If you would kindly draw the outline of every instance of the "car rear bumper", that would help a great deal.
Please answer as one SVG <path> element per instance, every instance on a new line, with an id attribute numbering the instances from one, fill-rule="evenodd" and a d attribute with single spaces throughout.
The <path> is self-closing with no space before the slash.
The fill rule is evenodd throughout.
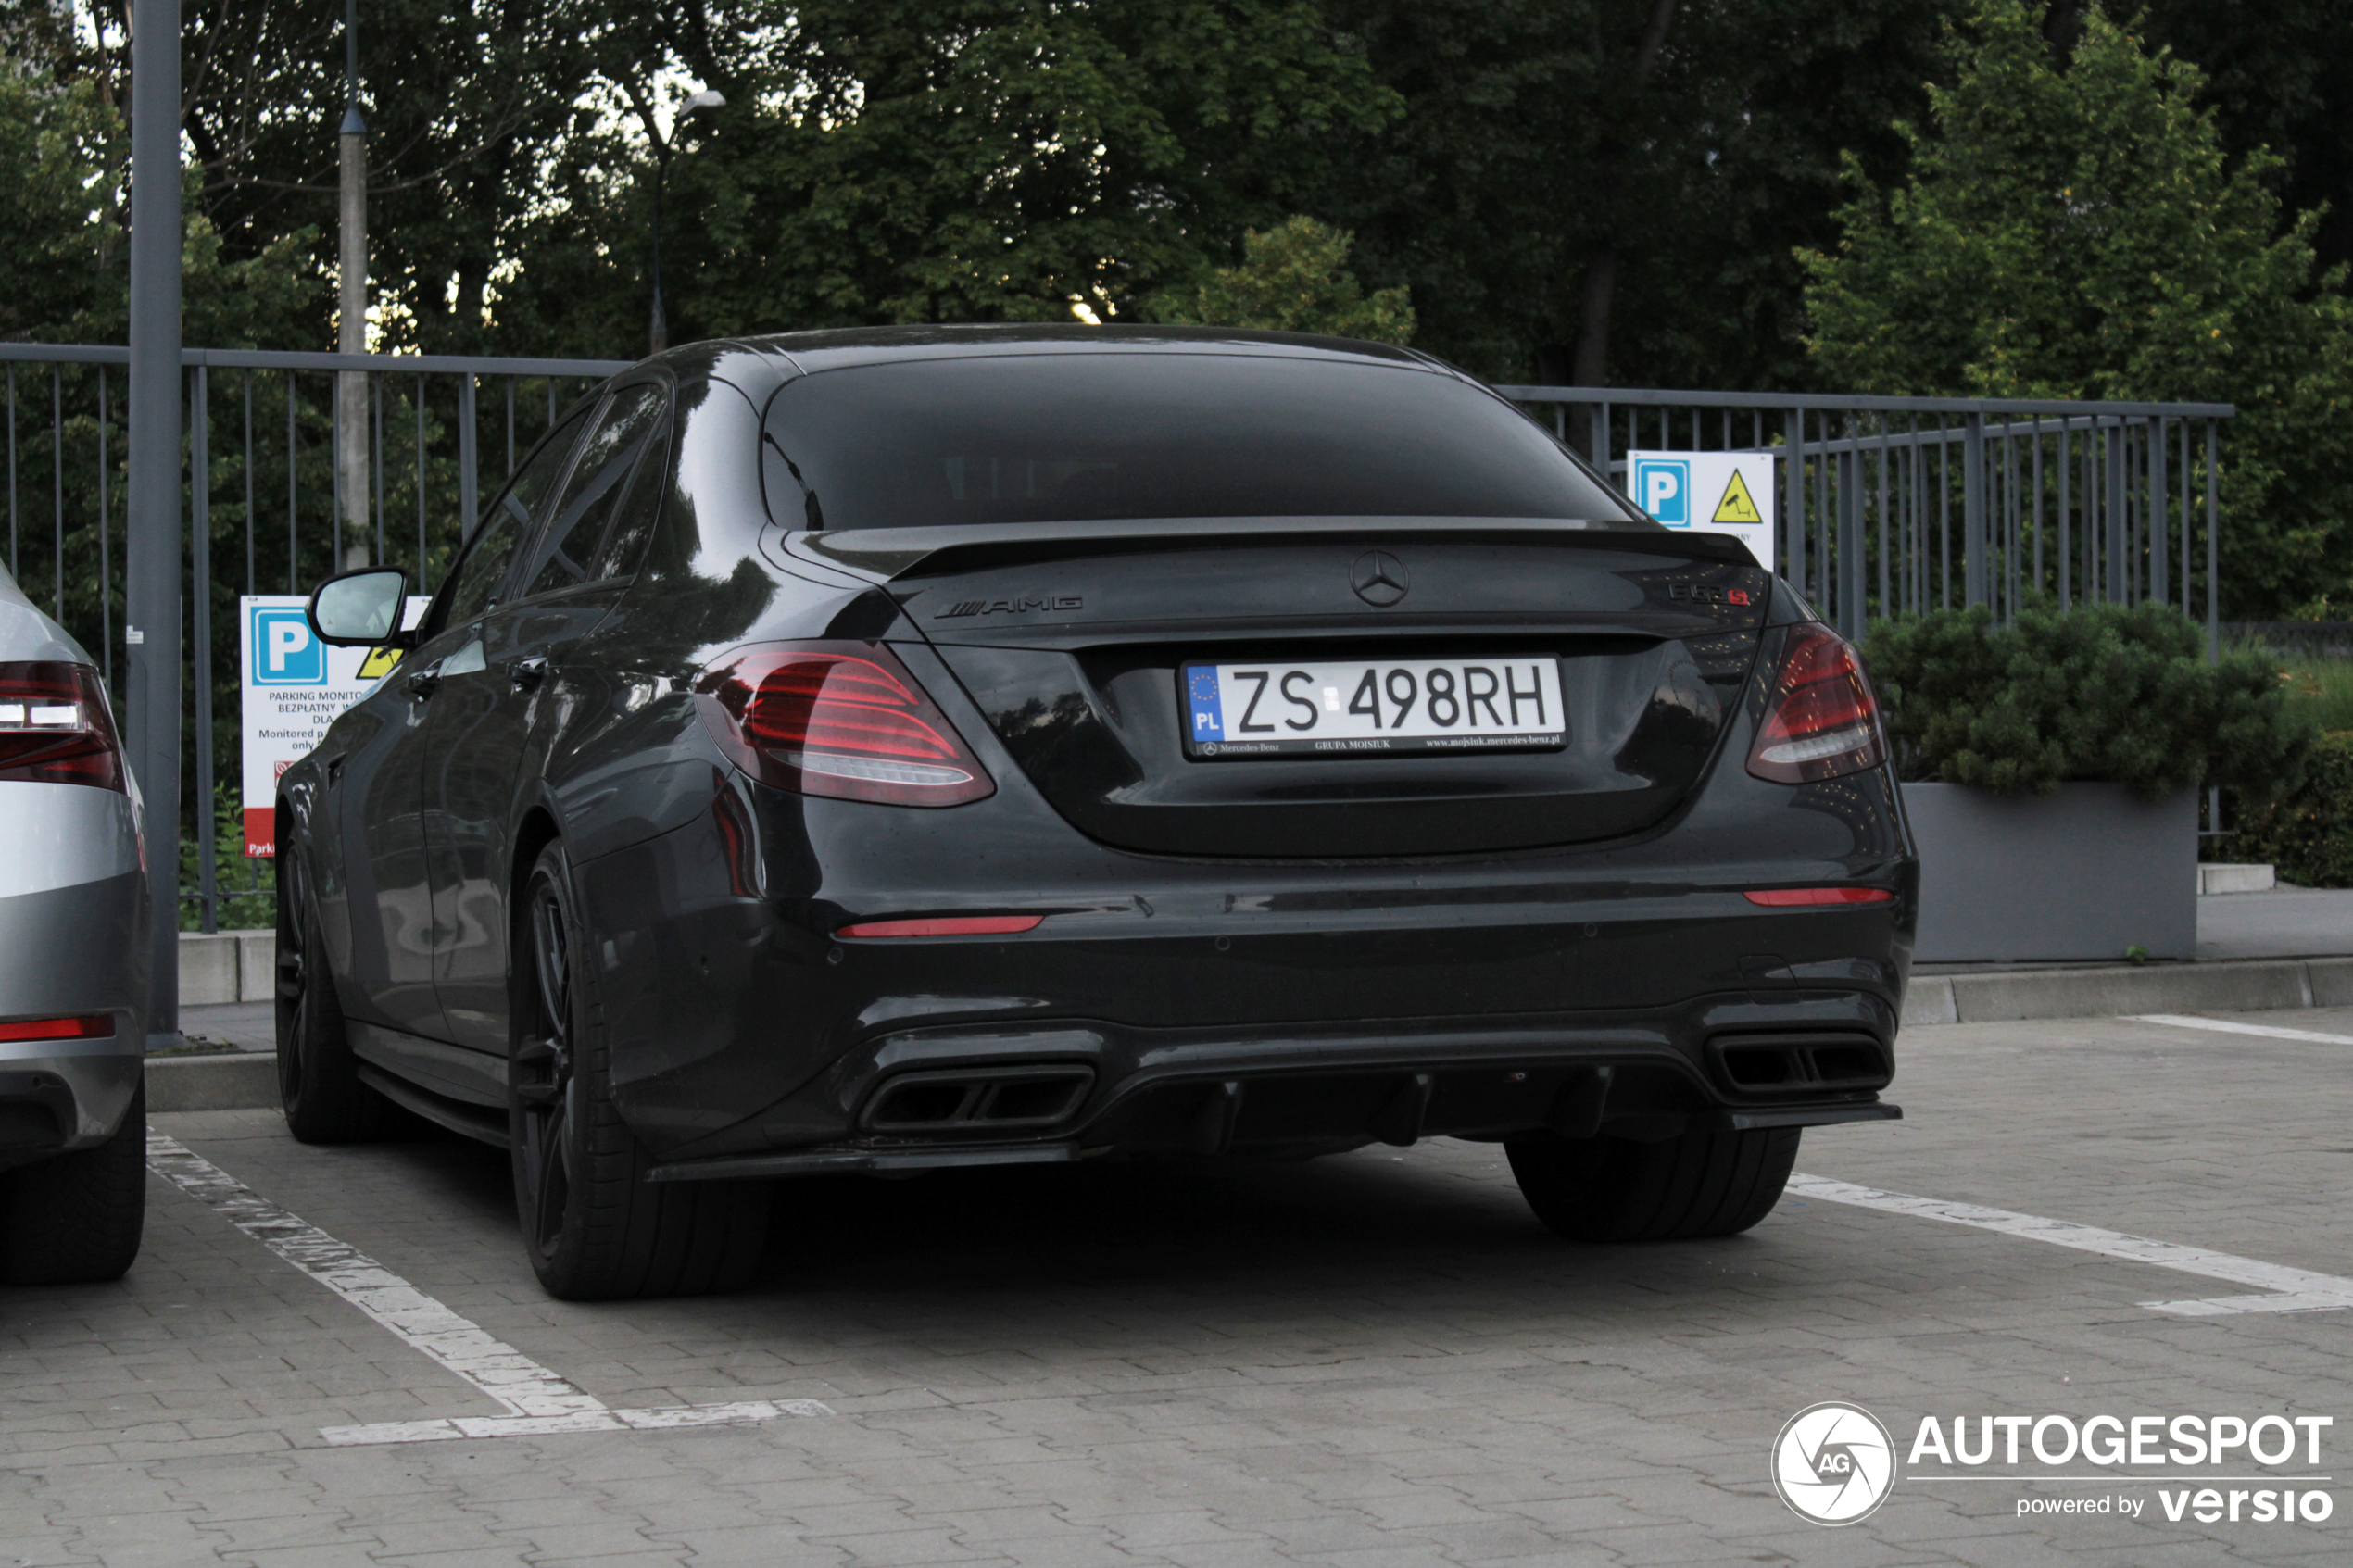
<path id="1" fill-rule="evenodd" d="M 654 1171 L 656 1181 L 892 1171 L 1147 1154 L 1302 1156 L 1445 1135 L 1491 1140 L 1544 1129 L 1571 1136 L 1671 1137 L 1691 1130 L 1729 1131 L 1900 1118 L 1876 1091 L 1892 1077 L 1894 1021 L 1874 998 L 1826 993 L 1762 1002 L 1737 993 L 1653 1012 L 1341 1022 L 1265 1029 L 1151 1030 L 1084 1020 L 1007 1028 L 937 1028 L 896 1033 L 867 1043 L 768 1115 L 758 1133 L 768 1150 L 674 1160 Z M 1847 1078 L 1745 1087 L 1726 1073 L 1726 1041 L 1739 1053 L 1772 1049 L 1804 1060 L 1849 1052 Z M 812 1146 L 803 1140 L 828 1126 L 835 1135 Z"/>
<path id="2" fill-rule="evenodd" d="M 1876 1095 L 1893 1073 L 1893 1049 L 1913 932 L 1918 872 L 1890 801 L 1883 811 L 1857 810 L 1876 779 L 1843 785 L 1842 821 L 1859 825 L 1845 862 L 1692 865 L 1721 843 L 1692 832 L 1631 848 L 1371 866 L 1204 864 L 1125 855 L 1087 845 L 1014 869 L 955 850 L 953 812 L 887 812 L 864 819 L 908 834 L 879 859 L 926 871 L 920 891 L 856 885 L 888 879 L 869 838 L 857 844 L 812 845 L 837 808 L 812 801 L 791 855 L 759 850 L 784 835 L 705 820 L 582 866 L 593 994 L 611 1045 L 615 1096 L 635 1130 L 674 1177 L 1227 1149 L 1268 1156 L 1339 1149 L 1386 1137 L 1498 1136 L 1541 1126 L 1649 1136 L 1690 1127 L 1815 1124 L 1897 1114 Z M 1044 911 L 1036 929 L 1008 936 L 839 939 L 843 924 L 886 913 L 1022 909 Z M 1868 882 L 1895 896 L 1880 904 L 1793 909 L 1761 908 L 1742 897 L 1745 884 Z M 884 1104 L 895 1084 L 927 1084 L 932 1122 Z M 939 1110 L 961 1084 L 972 1104 Z"/>
<path id="3" fill-rule="evenodd" d="M 145 1070 L 148 919 L 146 882 L 134 862 L 129 872 L 0 897 L 0 1018 L 11 1021 L 108 1015 L 114 1031 L 109 1036 L 0 1041 L 0 1167 L 102 1143 L 117 1130 Z"/>

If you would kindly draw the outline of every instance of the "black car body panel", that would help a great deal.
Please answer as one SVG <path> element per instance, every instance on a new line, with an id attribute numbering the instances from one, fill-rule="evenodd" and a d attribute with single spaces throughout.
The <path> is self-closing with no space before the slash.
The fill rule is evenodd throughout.
<path id="1" fill-rule="evenodd" d="M 1308 1153 L 1442 1133 L 1485 1137 L 1571 1123 L 1648 1136 L 1680 1126 L 1820 1123 L 1882 1115 L 1915 922 L 1918 872 L 1889 769 L 1791 785 L 1746 771 L 1783 643 L 1810 612 L 1733 542 L 1660 530 L 1617 497 L 1612 517 L 1183 517 L 809 530 L 809 498 L 782 489 L 762 414 L 787 384 L 816 397 L 829 370 L 1002 357 L 1207 355 L 1366 367 L 1491 395 L 1410 351 L 1270 334 L 1007 328 L 819 333 L 678 350 L 614 379 L 522 465 L 514 562 L 479 605 L 453 575 L 400 667 L 283 778 L 283 846 L 308 861 L 356 1050 L 385 1081 L 493 1137 L 510 1048 L 515 888 L 544 844 L 567 846 L 621 1110 L 672 1178 L 1152 1151 Z M 1204 761 L 1186 751 L 1177 673 L 1189 661 L 1362 657 L 1555 659 L 1571 716 L 1557 749 Z M 749 777 L 714 735 L 697 683 L 740 649 L 812 640 L 889 650 L 994 781 L 987 797 L 935 810 L 797 793 Z M 530 592 L 548 523 L 600 483 L 613 494 L 588 580 Z M 589 471 L 614 390 L 658 383 L 672 422 L 618 482 Z M 840 934 L 860 922 L 1037 916 L 1018 934 L 868 938 Z M 1884 889 L 1887 902 L 1762 908 L 1747 890 L 1793 886 Z M 1411 578 L 1401 598 L 1376 605 L 1353 586 L 1374 549 Z M 791 458 L 810 498 L 820 460 Z"/>

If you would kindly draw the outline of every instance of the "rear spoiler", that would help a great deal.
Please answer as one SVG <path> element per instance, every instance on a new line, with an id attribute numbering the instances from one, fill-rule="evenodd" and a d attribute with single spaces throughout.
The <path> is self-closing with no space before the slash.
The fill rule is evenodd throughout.
<path id="1" fill-rule="evenodd" d="M 1124 552 L 1168 546 L 1235 543 L 1261 544 L 1317 536 L 1541 539 L 1567 546 L 1754 565 L 1754 558 L 1743 543 L 1731 535 L 1669 530 L 1655 524 L 1549 519 L 1379 516 L 1139 519 L 826 531 L 784 531 L 780 544 L 784 554 L 880 584 L 912 575 L 1040 558 Z"/>

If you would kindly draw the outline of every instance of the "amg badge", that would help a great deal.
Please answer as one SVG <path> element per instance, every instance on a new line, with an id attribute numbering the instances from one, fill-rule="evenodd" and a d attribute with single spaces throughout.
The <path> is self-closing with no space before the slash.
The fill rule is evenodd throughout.
<path id="1" fill-rule="evenodd" d="M 1017 614 L 1037 611 L 1076 610 L 1084 607 L 1080 596 L 1025 596 L 989 600 L 976 599 L 959 602 L 938 612 L 934 618 L 940 620 L 1003 613 Z"/>

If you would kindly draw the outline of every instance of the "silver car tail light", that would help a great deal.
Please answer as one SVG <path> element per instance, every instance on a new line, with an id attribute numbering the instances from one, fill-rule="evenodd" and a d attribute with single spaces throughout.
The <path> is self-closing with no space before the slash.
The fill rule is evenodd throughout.
<path id="1" fill-rule="evenodd" d="M 98 672 L 91 666 L 65 661 L 0 661 L 0 781 L 82 784 L 122 792 L 125 786 L 119 743 Z"/>

